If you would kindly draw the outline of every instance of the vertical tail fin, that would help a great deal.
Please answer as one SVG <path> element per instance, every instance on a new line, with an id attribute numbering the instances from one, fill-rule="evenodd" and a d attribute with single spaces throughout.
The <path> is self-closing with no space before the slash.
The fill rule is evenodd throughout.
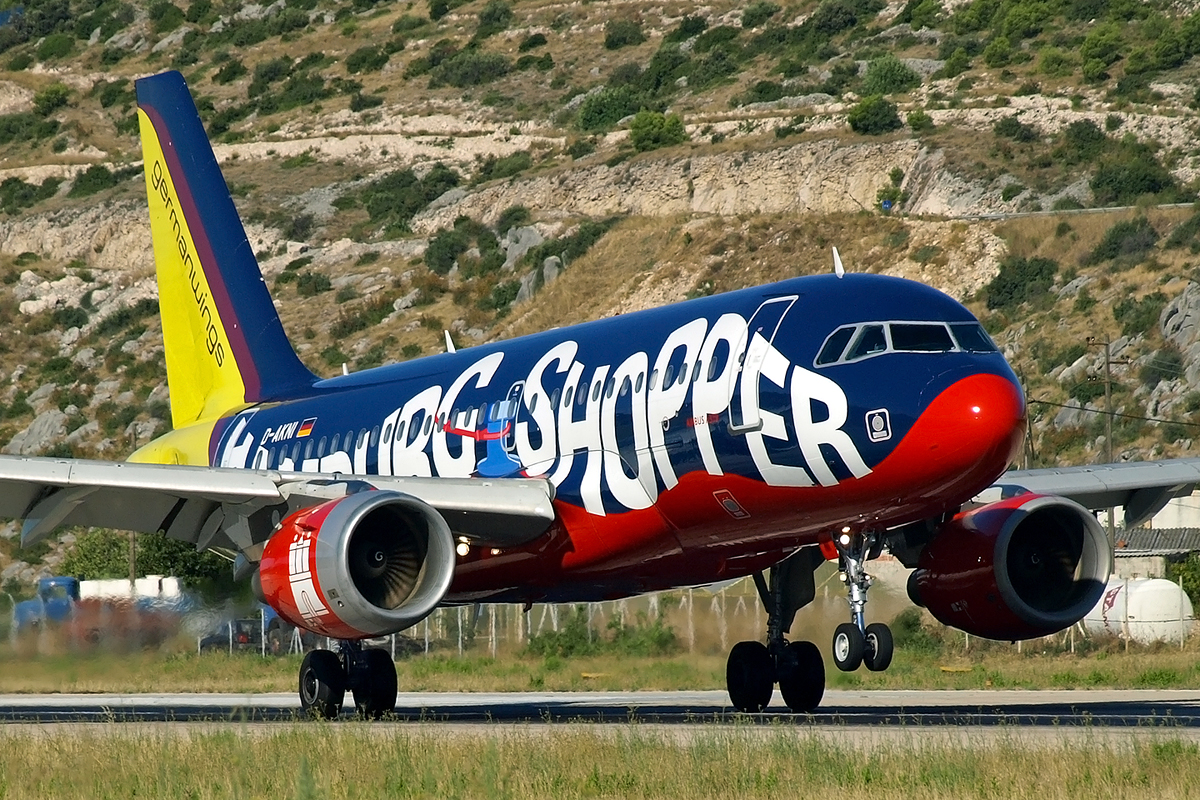
<path id="1" fill-rule="evenodd" d="M 193 101 L 181 74 L 171 71 L 136 81 L 137 97 L 173 424 L 177 429 L 196 422 L 211 420 L 243 404 L 288 398 L 311 386 L 317 378 L 300 362 L 287 339 Z"/>

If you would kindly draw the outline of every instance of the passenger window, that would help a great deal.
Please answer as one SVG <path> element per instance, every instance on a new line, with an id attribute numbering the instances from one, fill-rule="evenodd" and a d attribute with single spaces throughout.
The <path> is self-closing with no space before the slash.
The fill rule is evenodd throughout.
<path id="1" fill-rule="evenodd" d="M 535 393 L 528 404 L 529 412 L 532 414 L 536 410 L 539 394 Z"/>
<path id="2" fill-rule="evenodd" d="M 330 453 L 335 452 L 339 449 L 340 439 L 340 434 L 335 434 L 331 442 L 330 447 Z"/>
<path id="3" fill-rule="evenodd" d="M 267 466 L 270 467 L 275 466 L 276 447 L 271 447 L 268 453 L 267 460 Z"/>
<path id="4" fill-rule="evenodd" d="M 944 325 L 929 323 L 890 323 L 893 350 L 901 351 L 930 352 L 945 352 L 955 349 L 949 333 Z"/>
<path id="5" fill-rule="evenodd" d="M 643 384 L 644 373 L 639 373 L 637 377 L 637 381 L 633 391 L 637 392 L 641 392 Z"/>
<path id="6" fill-rule="evenodd" d="M 650 374 L 648 386 L 649 390 L 654 390 L 658 373 L 658 369 L 653 369 Z"/>
<path id="7" fill-rule="evenodd" d="M 404 432 L 406 425 L 406 421 L 402 421 L 397 425 L 396 432 L 396 441 L 403 441 Z"/>
<path id="8" fill-rule="evenodd" d="M 309 439 L 305 447 L 304 455 L 304 459 L 307 460 L 311 458 L 313 449 L 315 442 L 311 439 Z"/>
<path id="9" fill-rule="evenodd" d="M 428 435 L 431 431 L 433 420 L 433 415 L 428 415 L 425 419 L 425 423 L 423 429 L 423 435 Z"/>
<path id="10" fill-rule="evenodd" d="M 570 386 L 567 386 L 564 393 L 563 400 L 563 408 L 566 408 L 570 406 L 572 401 L 574 387 Z"/>
<path id="11" fill-rule="evenodd" d="M 966 323 L 964 324 L 952 324 L 951 328 L 961 349 L 971 352 L 996 352 L 997 348 L 979 323 Z"/>
<path id="12" fill-rule="evenodd" d="M 879 324 L 865 326 L 847 356 L 847 360 L 852 360 L 885 351 L 887 347 L 883 326 Z"/>
<path id="13" fill-rule="evenodd" d="M 379 439 L 379 434 L 380 430 L 378 424 L 372 428 L 371 434 L 370 445 L 368 446 L 373 447 L 377 446 Z"/>
<path id="14" fill-rule="evenodd" d="M 577 405 L 582 405 L 586 402 L 589 385 L 587 381 L 584 381 L 581 385 L 576 398 Z"/>
<path id="15" fill-rule="evenodd" d="M 668 364 L 664 372 L 663 381 L 663 385 L 664 389 L 673 385 L 674 371 L 674 365 Z"/>
<path id="16" fill-rule="evenodd" d="M 628 395 L 631 388 L 631 384 L 630 379 L 627 375 L 623 380 L 621 385 L 620 392 L 620 396 L 624 397 Z"/>
<path id="17" fill-rule="evenodd" d="M 297 442 L 292 446 L 291 459 L 294 465 L 294 468 L 298 469 L 298 465 L 300 450 L 300 444 L 301 443 Z"/>
<path id="18" fill-rule="evenodd" d="M 556 388 L 553 392 L 550 400 L 552 409 L 557 407 L 559 402 L 560 396 L 560 390 Z"/>
<path id="19" fill-rule="evenodd" d="M 607 382 L 605 391 L 606 397 L 611 399 L 614 393 L 615 387 L 615 378 L 610 377 Z"/>
<path id="20" fill-rule="evenodd" d="M 835 331 L 828 337 L 817 358 L 816 364 L 820 365 L 831 364 L 838 361 L 855 331 L 855 327 L 845 327 Z"/>
<path id="21" fill-rule="evenodd" d="M 594 402 L 598 400 L 602 390 L 603 390 L 603 383 L 600 381 L 596 381 L 592 393 L 592 401 Z"/>
<path id="22" fill-rule="evenodd" d="M 389 422 L 385 427 L 383 433 L 383 442 L 385 445 L 391 443 L 392 426 Z"/>

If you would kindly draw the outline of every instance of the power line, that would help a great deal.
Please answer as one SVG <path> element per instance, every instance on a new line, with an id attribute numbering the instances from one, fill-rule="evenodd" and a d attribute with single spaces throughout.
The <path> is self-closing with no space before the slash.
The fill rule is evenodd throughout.
<path id="1" fill-rule="evenodd" d="M 1169 419 L 1134 415 L 1115 412 L 1111 412 L 1111 416 L 1140 421 L 1180 425 L 1193 428 L 1200 428 L 1200 423 Z M 1098 414 L 1109 414 L 1101 409 L 1094 409 L 1081 405 L 1077 406 L 1031 398 L 1027 402 L 1062 408 L 1066 408 Z"/>

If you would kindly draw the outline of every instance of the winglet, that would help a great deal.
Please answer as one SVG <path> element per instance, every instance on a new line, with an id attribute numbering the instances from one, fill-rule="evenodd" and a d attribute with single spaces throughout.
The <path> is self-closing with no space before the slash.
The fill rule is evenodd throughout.
<path id="1" fill-rule="evenodd" d="M 838 278 L 843 278 L 845 273 L 844 267 L 840 255 L 836 246 L 835 245 L 832 249 L 835 273 Z"/>
<path id="2" fill-rule="evenodd" d="M 287 399 L 305 392 L 317 379 L 299 360 L 288 341 L 188 88 L 180 72 L 170 71 L 135 82 L 156 267 L 173 426 L 177 429 L 198 422 L 213 420 L 248 403 Z"/>
<path id="3" fill-rule="evenodd" d="M 446 345 L 446 352 L 451 353 L 455 353 L 456 349 L 454 344 L 452 340 L 450 332 L 448 330 L 444 330 L 445 339 Z"/>

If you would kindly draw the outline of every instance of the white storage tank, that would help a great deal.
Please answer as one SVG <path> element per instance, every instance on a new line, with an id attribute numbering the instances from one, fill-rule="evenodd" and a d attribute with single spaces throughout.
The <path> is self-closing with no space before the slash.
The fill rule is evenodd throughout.
<path id="1" fill-rule="evenodd" d="M 1113 635 L 1146 644 L 1158 641 L 1179 643 L 1189 635 L 1194 621 L 1192 603 L 1180 586 L 1168 580 L 1153 578 L 1124 579 L 1112 578 L 1099 602 L 1085 617 L 1082 623 L 1088 632 L 1097 635 Z"/>

